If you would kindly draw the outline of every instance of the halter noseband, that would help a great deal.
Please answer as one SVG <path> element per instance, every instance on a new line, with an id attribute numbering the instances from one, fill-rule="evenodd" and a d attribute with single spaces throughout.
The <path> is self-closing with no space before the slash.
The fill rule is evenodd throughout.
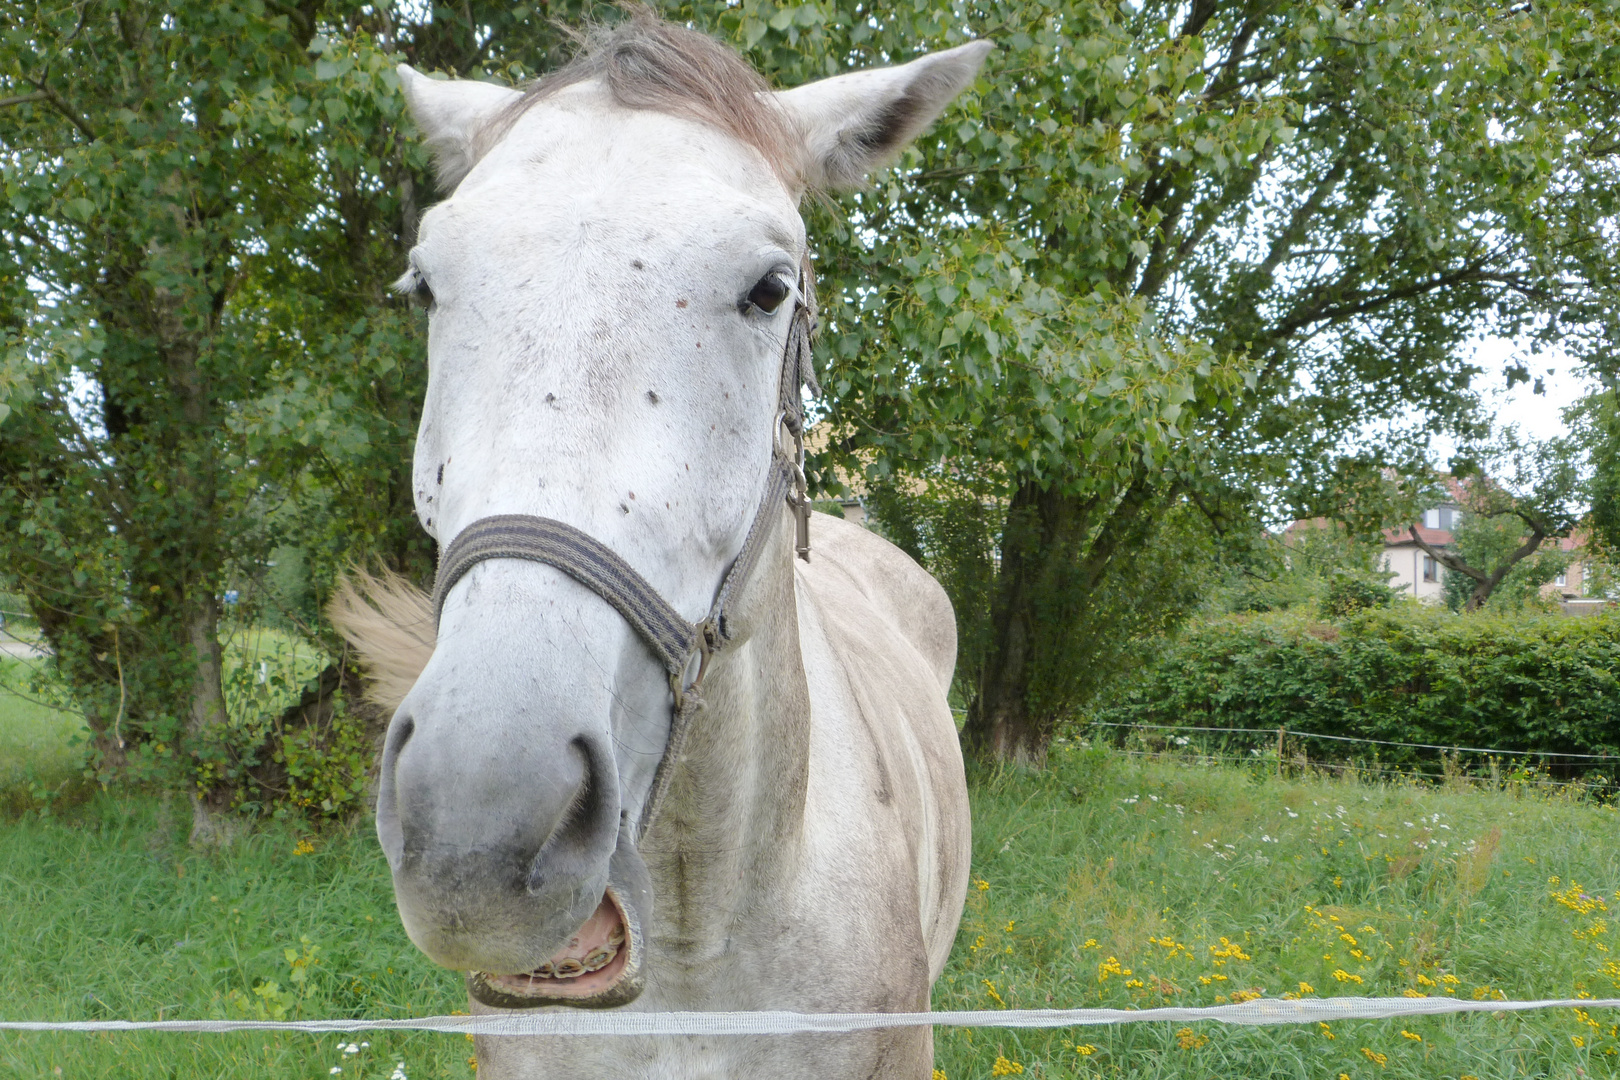
<path id="1" fill-rule="evenodd" d="M 795 513 L 795 545 L 798 556 L 808 562 L 810 505 L 804 468 L 802 387 L 821 393 L 812 368 L 811 341 L 817 327 L 815 285 L 808 254 L 803 261 L 780 374 L 778 416 L 766 489 L 742 548 L 722 580 L 706 618 L 691 624 L 641 575 L 606 545 L 563 521 L 531 515 L 498 515 L 479 519 L 460 532 L 442 552 L 433 592 L 435 625 L 449 591 L 477 562 L 510 557 L 542 563 L 567 573 L 613 606 L 650 647 L 667 671 L 672 694 L 672 725 L 636 835 L 644 835 L 660 808 L 693 717 L 704 707 L 700 691 L 712 655 L 726 647 L 734 636 L 727 617 L 729 602 L 751 575 L 783 502 Z M 695 656 L 699 666 L 689 683 L 685 676 Z M 791 440 L 791 453 L 784 444 L 783 431 Z"/>

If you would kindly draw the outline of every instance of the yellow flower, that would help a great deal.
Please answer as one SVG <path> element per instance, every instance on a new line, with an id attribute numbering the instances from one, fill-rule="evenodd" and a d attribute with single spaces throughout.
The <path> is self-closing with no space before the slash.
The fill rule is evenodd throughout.
<path id="1" fill-rule="evenodd" d="M 1572 1036 L 1570 1038 L 1574 1045 L 1578 1048 L 1584 1048 L 1585 1044 L 1584 1038 L 1580 1036 Z"/>
<path id="2" fill-rule="evenodd" d="M 1095 949 L 1100 947 L 1095 938 L 1087 938 L 1082 947 L 1084 949 Z"/>
<path id="3" fill-rule="evenodd" d="M 932 1073 L 932 1080 L 947 1080 L 946 1073 L 941 1069 L 935 1068 Z"/>
<path id="4" fill-rule="evenodd" d="M 1431 987 L 1436 985 L 1435 981 L 1420 973 L 1416 977 L 1417 981 L 1420 985 L 1431 986 Z"/>
<path id="5" fill-rule="evenodd" d="M 1022 1074 L 1025 1070 L 1021 1063 L 1010 1061 L 1002 1056 L 998 1055 L 992 1067 L 992 1077 Z"/>
<path id="6" fill-rule="evenodd" d="M 1298 984 L 1300 994 L 1308 994 L 1315 993 L 1315 988 L 1306 982 L 1302 981 Z"/>
<path id="7" fill-rule="evenodd" d="M 1332 974 L 1339 982 L 1354 982 L 1359 985 L 1363 983 L 1362 977 L 1348 973 L 1342 969 L 1335 969 Z"/>
<path id="8" fill-rule="evenodd" d="M 1093 1045 L 1089 1044 L 1074 1046 L 1074 1051 L 1082 1056 L 1090 1056 L 1095 1053 L 1097 1048 Z"/>
<path id="9" fill-rule="evenodd" d="M 1607 908 L 1601 897 L 1585 893 L 1575 880 L 1571 880 L 1568 887 L 1562 891 L 1552 892 L 1552 898 L 1558 903 L 1585 916 L 1594 910 L 1607 912 Z M 1550 884 L 1559 884 L 1557 877 L 1550 879 Z"/>
<path id="10" fill-rule="evenodd" d="M 979 891 L 985 891 L 991 887 L 987 881 L 978 879 L 974 879 L 974 883 Z"/>
<path id="11" fill-rule="evenodd" d="M 312 842 L 308 839 L 300 839 L 292 851 L 293 855 L 298 856 L 306 855 L 314 852 L 315 848 Z"/>
<path id="12" fill-rule="evenodd" d="M 1263 995 L 1262 991 L 1255 989 L 1248 990 L 1234 991 L 1231 996 L 1231 1000 L 1233 1004 L 1240 1004 L 1251 1000 L 1260 999 Z"/>
<path id="13" fill-rule="evenodd" d="M 1457 976 L 1446 974 L 1441 976 L 1440 981 L 1448 986 L 1455 986 L 1459 985 L 1461 981 Z"/>
<path id="14" fill-rule="evenodd" d="M 1332 1032 L 1329 1025 L 1325 1022 L 1318 1022 L 1321 1033 L 1324 1037 L 1330 1040 L 1334 1040 L 1335 1036 Z"/>
<path id="15" fill-rule="evenodd" d="M 1410 998 L 1425 998 L 1429 996 L 1412 988 L 1403 989 L 1403 996 Z"/>
<path id="16" fill-rule="evenodd" d="M 1404 1038 L 1420 1042 L 1423 1041 L 1421 1036 L 1415 1033 L 1402 1029 L 1400 1033 Z"/>
<path id="17" fill-rule="evenodd" d="M 1015 920 L 1009 920 L 1009 921 L 1003 931 L 1009 933 L 1013 932 L 1015 925 Z"/>
<path id="18" fill-rule="evenodd" d="M 1142 980 L 1132 978 L 1125 983 L 1126 987 L 1131 988 L 1141 988 L 1145 985 Z"/>
<path id="19" fill-rule="evenodd" d="M 987 990 L 988 995 L 999 1005 L 1003 1008 L 1007 1008 L 1006 1003 L 999 994 L 994 983 L 987 979 L 983 979 L 982 981 Z"/>
<path id="20" fill-rule="evenodd" d="M 1363 1047 L 1360 1052 L 1369 1060 L 1383 1067 L 1387 1064 L 1387 1055 L 1375 1052 L 1368 1048 Z"/>
<path id="21" fill-rule="evenodd" d="M 1115 957 L 1110 956 L 1106 961 L 1098 965 L 1098 981 L 1102 982 L 1107 980 L 1109 976 L 1116 974 L 1126 976 L 1133 974 L 1132 969 L 1123 968 Z"/>
<path id="22" fill-rule="evenodd" d="M 1184 1028 L 1177 1032 L 1177 1046 L 1182 1049 L 1199 1049 L 1208 1043 L 1209 1037 L 1196 1033 L 1192 1028 Z"/>

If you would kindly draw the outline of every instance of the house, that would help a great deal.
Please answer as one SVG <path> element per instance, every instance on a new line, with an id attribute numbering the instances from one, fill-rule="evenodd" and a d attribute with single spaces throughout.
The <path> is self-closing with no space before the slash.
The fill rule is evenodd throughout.
<path id="1" fill-rule="evenodd" d="M 1383 532 L 1383 565 L 1392 575 L 1389 586 L 1427 603 L 1443 603 L 1443 579 L 1449 571 L 1413 539 L 1413 528 L 1429 548 L 1445 549 L 1453 543 L 1455 530 L 1460 525 L 1464 511 L 1458 502 L 1445 502 L 1426 510 L 1413 525 L 1390 528 Z M 1589 575 L 1580 554 L 1585 544 L 1578 532 L 1575 536 L 1547 539 L 1543 545 L 1553 545 L 1572 557 L 1566 569 L 1541 588 L 1542 595 L 1559 603 L 1566 614 L 1574 615 L 1596 613 L 1612 602 L 1601 597 L 1588 595 Z M 1293 533 L 1303 529 L 1326 527 L 1326 519 L 1296 521 L 1286 532 Z"/>
<path id="2" fill-rule="evenodd" d="M 1426 545 L 1436 549 L 1448 547 L 1453 541 L 1453 531 L 1460 522 L 1462 511 L 1457 503 L 1445 503 L 1424 511 L 1420 521 L 1411 526 L 1388 529 L 1383 534 L 1385 568 L 1395 575 L 1390 581 L 1391 586 L 1425 602 L 1441 603 L 1445 570 L 1433 556 L 1424 551 L 1413 537 L 1413 527 Z"/>

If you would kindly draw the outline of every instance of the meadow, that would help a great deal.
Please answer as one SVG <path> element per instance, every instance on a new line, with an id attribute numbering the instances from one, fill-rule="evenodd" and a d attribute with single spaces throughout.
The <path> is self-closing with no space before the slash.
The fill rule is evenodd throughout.
<path id="1" fill-rule="evenodd" d="M 935 1008 L 1209 1005 L 1255 997 L 1426 994 L 1478 998 L 1620 996 L 1607 921 L 1620 881 L 1615 809 L 1572 791 L 1393 784 L 1129 756 L 1112 750 L 1060 745 L 1045 773 L 975 772 L 973 881 L 956 950 L 934 994 Z M 386 867 L 366 822 L 321 830 L 273 822 L 227 849 L 200 853 L 186 847 L 187 807 L 145 794 L 98 792 L 85 802 L 13 816 L 0 827 L 0 1008 L 6 1019 L 401 1016 L 451 1012 L 466 1007 L 459 977 L 429 965 L 406 940 L 392 909 Z M 1140 1077 L 1461 1078 L 1612 1076 L 1618 1071 L 1617 1015 L 1561 1011 L 1260 1028 L 1148 1023 L 1044 1032 L 938 1029 L 936 1079 Z M 393 1080 L 475 1076 L 472 1043 L 461 1036 L 383 1033 L 361 1036 L 0 1033 L 0 1075 L 24 1077 L 329 1077 Z"/>

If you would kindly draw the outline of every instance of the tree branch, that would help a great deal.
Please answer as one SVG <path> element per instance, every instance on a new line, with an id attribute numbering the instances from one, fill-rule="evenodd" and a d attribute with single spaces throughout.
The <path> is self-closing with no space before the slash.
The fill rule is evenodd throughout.
<path id="1" fill-rule="evenodd" d="M 58 93 L 42 81 L 37 82 L 31 78 L 26 80 L 36 87 L 43 100 L 47 101 L 90 141 L 95 141 L 98 137 L 96 133 L 71 107 Z"/>

